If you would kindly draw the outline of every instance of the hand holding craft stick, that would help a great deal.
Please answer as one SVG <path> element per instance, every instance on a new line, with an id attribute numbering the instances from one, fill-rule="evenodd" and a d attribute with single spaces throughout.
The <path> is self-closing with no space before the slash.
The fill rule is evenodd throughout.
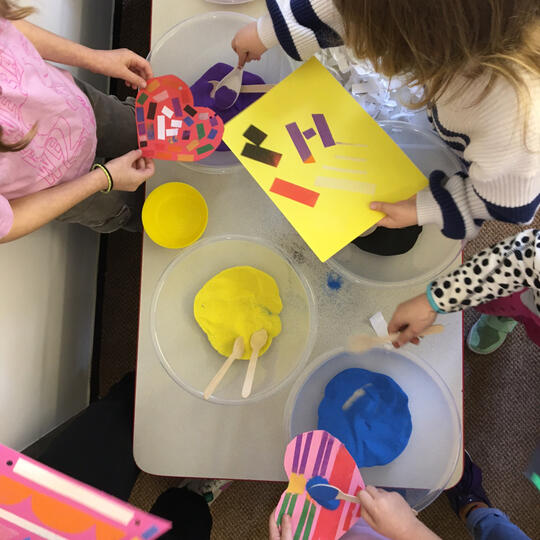
<path id="1" fill-rule="evenodd" d="M 205 390 L 203 395 L 205 400 L 208 400 L 219 384 L 231 366 L 234 361 L 242 356 L 244 352 L 244 344 L 242 336 L 236 338 L 233 345 L 232 353 L 224 363 L 210 382 Z"/>
<path id="2" fill-rule="evenodd" d="M 266 343 L 268 339 L 268 333 L 264 328 L 252 334 L 250 341 L 250 345 L 252 349 L 252 352 L 242 390 L 242 397 L 247 398 L 251 394 L 257 361 L 260 351 Z"/>
<path id="3" fill-rule="evenodd" d="M 352 352 L 364 352 L 378 346 L 395 341 L 399 336 L 399 332 L 395 332 L 386 336 L 375 336 L 364 334 L 359 334 L 351 336 L 348 341 L 347 349 Z M 432 335 L 440 333 L 444 330 L 444 326 L 440 325 L 434 325 L 429 327 L 422 332 L 422 336 Z"/>

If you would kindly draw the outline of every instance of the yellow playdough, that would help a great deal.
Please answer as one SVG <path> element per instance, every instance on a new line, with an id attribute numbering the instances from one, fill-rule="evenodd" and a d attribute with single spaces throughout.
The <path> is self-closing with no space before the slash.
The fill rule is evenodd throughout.
<path id="1" fill-rule="evenodd" d="M 231 355 L 234 340 L 239 336 L 243 336 L 245 349 L 242 359 L 249 359 L 251 352 L 249 343 L 252 333 L 264 328 L 268 333 L 268 341 L 261 350 L 262 355 L 269 347 L 273 338 L 281 332 L 281 321 L 279 315 L 282 309 L 282 303 L 276 281 L 265 272 L 249 266 L 240 266 L 226 269 L 209 280 L 196 295 L 194 302 L 194 315 L 197 322 L 206 334 L 212 346 L 223 356 Z"/>

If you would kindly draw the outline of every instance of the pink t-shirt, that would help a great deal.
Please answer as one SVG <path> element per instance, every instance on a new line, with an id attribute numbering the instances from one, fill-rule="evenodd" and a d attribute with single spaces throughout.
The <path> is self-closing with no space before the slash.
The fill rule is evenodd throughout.
<path id="1" fill-rule="evenodd" d="M 94 160 L 97 141 L 95 116 L 87 97 L 78 87 L 69 73 L 45 62 L 31 43 L 8 20 L 0 19 L 0 124 L 3 128 L 2 141 L 12 143 L 21 139 L 31 128 L 34 123 L 38 122 L 37 133 L 29 145 L 21 151 L 0 153 L 0 238 L 8 233 L 13 223 L 13 214 L 8 201 L 76 178 L 88 172 Z"/>

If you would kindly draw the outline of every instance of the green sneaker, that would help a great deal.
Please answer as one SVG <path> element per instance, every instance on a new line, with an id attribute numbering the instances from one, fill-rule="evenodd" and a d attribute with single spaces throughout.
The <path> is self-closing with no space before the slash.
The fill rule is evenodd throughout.
<path id="1" fill-rule="evenodd" d="M 469 333 L 467 339 L 467 345 L 469 349 L 477 354 L 484 355 L 490 354 L 502 346 L 508 334 L 513 331 L 518 322 L 508 317 L 501 317 L 490 315 L 482 314 L 478 321 L 474 324 Z"/>

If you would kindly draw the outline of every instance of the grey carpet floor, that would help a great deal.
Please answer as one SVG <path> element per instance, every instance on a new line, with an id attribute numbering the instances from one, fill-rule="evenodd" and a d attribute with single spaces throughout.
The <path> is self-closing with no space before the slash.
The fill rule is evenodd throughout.
<path id="1" fill-rule="evenodd" d="M 465 349 L 464 361 L 465 443 L 473 458 L 483 468 L 485 486 L 493 503 L 502 509 L 534 540 L 540 540 L 540 495 L 526 479 L 523 474 L 538 439 L 540 420 L 540 409 L 538 401 L 540 349 L 529 341 L 519 325 L 501 349 L 490 356 L 478 356 Z M 101 395 L 127 371 L 135 367 L 138 324 L 138 299 L 140 283 L 140 235 L 119 232 L 108 236 L 104 280 L 104 296 L 99 344 L 100 368 L 100 391 Z M 212 506 L 214 540 L 264 540 L 267 536 L 267 519 L 285 485 L 280 483 L 246 482 L 237 481 Z M 469 538 L 465 528 L 450 510 L 445 497 L 441 497 L 420 514 L 420 518 L 443 539 L 456 540 Z M 155 477 L 142 473 L 134 489 L 131 502 L 148 510 L 156 497 L 166 488 L 177 483 L 175 479 Z M 509 225 L 493 222 L 485 225 L 478 237 L 467 245 L 465 258 L 520 229 Z M 478 316 L 472 309 L 464 315 L 466 333 Z M 537 217 L 534 226 L 539 227 L 540 221 Z"/>

